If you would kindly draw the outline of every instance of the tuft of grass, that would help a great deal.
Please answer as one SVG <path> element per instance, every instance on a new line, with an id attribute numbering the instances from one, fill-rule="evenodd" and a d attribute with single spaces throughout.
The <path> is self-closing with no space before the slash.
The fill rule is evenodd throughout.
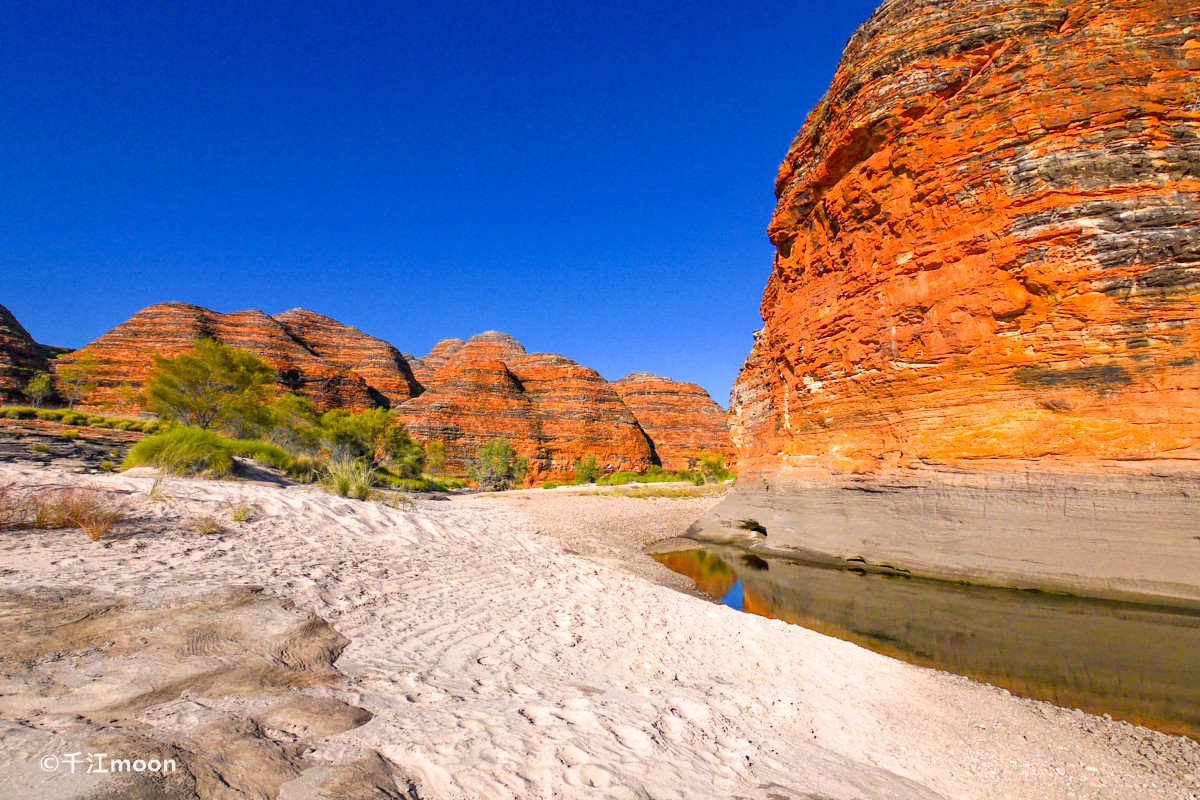
<path id="1" fill-rule="evenodd" d="M 0 408 L 0 417 L 19 420 L 38 419 L 77 426 L 136 431 L 152 434 L 164 430 L 164 424 L 156 420 L 141 420 L 118 417 L 109 417 L 91 414 L 84 414 L 68 409 L 41 409 L 29 407 L 18 406 Z"/>
<path id="2" fill-rule="evenodd" d="M 136 443 L 124 460 L 123 468 L 128 469 L 141 466 L 154 466 L 165 472 L 178 475 L 203 474 L 218 476 L 228 475 L 233 469 L 233 450 L 228 441 L 209 431 L 185 427 L 177 427 L 163 434 L 153 436 Z"/>
<path id="3" fill-rule="evenodd" d="M 425 473 L 419 478 L 408 478 L 399 476 L 385 468 L 376 468 L 376 480 L 380 485 L 406 492 L 452 491 L 466 487 L 468 483 L 463 479 L 446 476 L 436 476 Z"/>
<path id="4" fill-rule="evenodd" d="M 243 504 L 233 508 L 230 513 L 231 518 L 234 522 L 241 523 L 251 521 L 256 515 L 257 509 L 250 505 Z"/>
<path id="5" fill-rule="evenodd" d="M 165 469 L 160 469 L 156 475 L 151 485 L 148 495 L 149 499 L 153 501 L 165 500 L 165 486 L 169 477 L 169 471 Z"/>
<path id="6" fill-rule="evenodd" d="M 221 532 L 222 528 L 219 522 L 214 518 L 210 516 L 205 516 L 193 520 L 193 528 L 197 534 L 208 535 Z"/>
<path id="7" fill-rule="evenodd" d="M 104 460 L 99 463 L 99 468 L 102 472 L 111 473 L 116 471 L 117 466 L 112 460 Z"/>
<path id="8" fill-rule="evenodd" d="M 80 432 L 77 430 L 65 430 L 60 435 L 61 438 L 66 440 L 71 441 L 77 440 L 80 436 Z"/>
<path id="9" fill-rule="evenodd" d="M 615 496 L 637 498 L 691 498 L 713 496 L 727 492 L 729 487 L 723 484 L 706 484 L 692 485 L 676 483 L 668 486 L 636 486 L 622 487 L 609 492 L 603 493 L 599 496 Z"/>
<path id="10" fill-rule="evenodd" d="M 35 443 L 30 448 L 33 452 L 42 453 L 49 453 L 50 449 L 49 445 L 44 443 Z"/>
<path id="11" fill-rule="evenodd" d="M 565 485 L 571 485 L 573 484 L 563 483 L 565 482 L 549 480 L 542 483 L 541 488 L 546 490 L 558 488 Z"/>
<path id="12" fill-rule="evenodd" d="M 323 480 L 324 486 L 342 496 L 362 500 L 369 499 L 376 483 L 378 474 L 375 468 L 354 459 L 344 458 L 329 462 L 327 469 L 327 474 Z"/>
<path id="13" fill-rule="evenodd" d="M 251 459 L 259 463 L 285 472 L 289 470 L 295 460 L 283 448 L 267 442 L 256 440 L 226 440 L 231 452 L 235 455 Z"/>
<path id="14" fill-rule="evenodd" d="M 301 455 L 294 458 L 291 465 L 287 469 L 288 475 L 294 479 L 306 483 L 314 483 L 322 479 L 326 473 L 326 462 L 318 457 L 309 455 Z"/>
<path id="15" fill-rule="evenodd" d="M 100 492 L 87 490 L 19 491 L 10 486 L 0 488 L 0 525 L 7 527 L 28 527 L 47 530 L 77 527 L 94 540 L 101 539 L 126 517 L 125 506 Z"/>

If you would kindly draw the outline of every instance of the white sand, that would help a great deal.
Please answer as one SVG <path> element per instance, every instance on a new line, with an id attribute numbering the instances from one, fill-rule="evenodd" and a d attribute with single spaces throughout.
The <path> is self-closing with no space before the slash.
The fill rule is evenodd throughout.
<path id="1" fill-rule="evenodd" d="M 649 582 L 626 571 L 563 552 L 522 513 L 488 498 L 417 502 L 399 509 L 338 498 L 310 488 L 174 480 L 166 486 L 167 501 L 148 501 L 149 476 L 91 476 L 2 468 L 0 483 L 84 485 L 127 491 L 143 516 L 142 534 L 94 543 L 77 531 L 0 531 L 0 588 L 92 586 L 149 604 L 236 584 L 258 584 L 326 620 L 351 642 L 336 665 L 349 679 L 337 696 L 376 715 L 367 725 L 322 739 L 311 761 L 337 763 L 378 752 L 398 780 L 411 782 L 420 798 L 919 798 L 1195 798 L 1200 791 L 1149 748 L 1179 748 L 1179 740 L 1024 700 L 963 678 L 914 667 L 785 623 L 745 615 Z M 36 756 L 10 729 L 0 752 L 0 797 L 16 784 L 3 777 Z M 318 797 L 315 768 L 280 788 L 280 798 Z M 222 533 L 198 534 L 186 521 L 209 516 L 225 520 Z M 258 506 L 256 520 L 230 523 L 229 510 L 240 503 Z M 1200 773 L 1200 747 L 1187 743 L 1194 773 Z M 171 715 L 150 710 L 142 716 L 148 725 Z"/>

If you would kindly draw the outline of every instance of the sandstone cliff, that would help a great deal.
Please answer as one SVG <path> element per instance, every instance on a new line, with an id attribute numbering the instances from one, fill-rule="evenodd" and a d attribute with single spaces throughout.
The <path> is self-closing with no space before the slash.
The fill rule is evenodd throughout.
<path id="1" fill-rule="evenodd" d="M 644 428 L 653 429 L 669 469 L 687 468 L 700 452 L 728 452 L 723 413 L 699 387 L 655 378 L 648 383 L 630 378 L 616 387 L 592 370 L 557 354 L 528 354 L 516 338 L 491 330 L 468 340 L 442 339 L 424 359 L 402 354 L 388 343 L 314 312 L 296 308 L 272 317 L 256 310 L 223 314 L 185 303 L 165 303 L 148 307 L 77 352 L 59 357 L 64 365 L 90 355 L 97 361 L 96 390 L 79 402 L 81 408 L 133 413 L 131 399 L 151 372 L 153 353 L 170 356 L 190 350 L 195 340 L 205 337 L 257 354 L 279 371 L 279 388 L 309 397 L 320 409 L 386 407 L 396 410 L 417 439 L 445 443 L 449 470 L 461 473 L 483 443 L 505 436 L 530 463 L 529 482 L 572 478 L 574 460 L 593 455 L 605 470 L 644 470 L 658 461 Z M 631 405 L 620 394 L 628 391 Z"/>
<path id="2" fill-rule="evenodd" d="M 653 465 L 652 447 L 636 416 L 610 384 L 596 372 L 560 355 L 535 354 L 514 357 L 507 361 L 508 368 L 521 383 L 540 421 L 541 432 L 539 466 L 547 475 L 567 477 L 572 474 L 574 460 L 592 455 L 603 469 L 643 471 Z"/>
<path id="3" fill-rule="evenodd" d="M 190 304 L 170 302 L 147 307 L 79 351 L 59 358 L 60 363 L 72 363 L 84 354 L 93 354 L 99 364 L 94 379 L 99 388 L 79 403 L 82 408 L 111 409 L 124 403 L 123 386 L 140 387 L 153 367 L 152 354 L 173 356 L 190 350 L 197 339 L 208 338 L 255 353 L 279 371 L 279 389 L 294 391 L 312 399 L 320 408 L 340 407 L 363 409 L 386 403 L 381 393 L 367 384 L 362 377 L 339 364 L 320 357 L 308 346 L 294 337 L 282 323 L 260 311 L 254 310 L 223 314 Z"/>
<path id="4" fill-rule="evenodd" d="M 360 377 L 373 389 L 382 394 L 390 406 L 397 406 L 421 393 L 421 387 L 408 361 L 396 348 L 384 341 L 368 335 L 355 328 L 305 309 L 292 309 L 274 317 L 295 340 L 302 343 L 316 355 L 337 368 Z"/>
<path id="5" fill-rule="evenodd" d="M 890 467 L 1031 460 L 1070 467 L 1110 460 L 1200 459 L 1200 10 L 1192 0 L 1030 1 L 1003 0 L 887 1 L 851 39 L 828 92 L 792 143 L 776 180 L 778 205 L 768 231 L 778 254 L 761 306 L 765 325 L 733 389 L 731 416 L 742 476 L 876 472 Z"/>
<path id="6" fill-rule="evenodd" d="M 462 471 L 481 445 L 491 439 L 505 436 L 530 463 L 529 482 L 572 477 L 573 460 L 591 455 L 603 466 L 613 470 L 642 470 L 652 465 L 650 446 L 631 412 L 599 374 L 562 356 L 545 354 L 526 355 L 524 348 L 509 335 L 489 331 L 467 340 L 442 340 L 421 362 L 432 373 L 421 379 L 428 391 L 397 409 L 409 429 L 422 441 L 438 440 L 446 444 L 449 469 Z"/>
<path id="7" fill-rule="evenodd" d="M 722 454 L 728 467 L 735 467 L 736 456 L 731 444 L 726 412 L 714 402 L 705 390 L 695 384 L 675 381 L 644 372 L 635 372 L 612 384 L 617 393 L 636 418 L 650 440 L 656 456 L 664 468 L 673 471 L 694 468 L 696 457 L 702 453 Z"/>
<path id="8" fill-rule="evenodd" d="M 19 403 L 26 401 L 23 390 L 29 379 L 39 371 L 44 372 L 50 370 L 50 363 L 44 348 L 37 344 L 6 307 L 0 305 L 0 402 Z"/>

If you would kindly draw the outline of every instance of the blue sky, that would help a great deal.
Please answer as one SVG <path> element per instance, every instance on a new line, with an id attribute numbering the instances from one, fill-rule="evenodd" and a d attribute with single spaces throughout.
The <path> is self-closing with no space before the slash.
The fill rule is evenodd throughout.
<path id="1" fill-rule="evenodd" d="M 439 339 L 496 329 L 512 333 L 531 351 L 559 351 L 613 379 L 640 369 L 702 384 L 722 405 L 761 320 L 757 311 L 774 252 L 766 237 L 776 169 L 792 137 L 826 88 L 846 41 L 876 2 L 705 3 L 441 2 L 125 2 L 17 0 L 0 9 L 0 299 L 42 343 L 79 347 L 150 303 L 179 299 L 219 310 L 311 308 L 422 355 Z"/>

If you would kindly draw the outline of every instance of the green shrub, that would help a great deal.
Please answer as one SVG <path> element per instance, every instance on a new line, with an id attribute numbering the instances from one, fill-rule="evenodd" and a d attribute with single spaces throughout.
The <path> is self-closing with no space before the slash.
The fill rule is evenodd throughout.
<path id="1" fill-rule="evenodd" d="M 426 460 L 426 469 L 430 474 L 437 475 L 446 469 L 447 451 L 445 446 L 441 441 L 432 440 L 425 446 Z"/>
<path id="2" fill-rule="evenodd" d="M 342 496 L 363 500 L 368 500 L 377 481 L 378 474 L 376 469 L 361 461 L 347 458 L 332 460 L 328 465 L 324 483 L 331 490 Z"/>
<path id="3" fill-rule="evenodd" d="M 575 460 L 573 464 L 574 478 L 573 483 L 576 485 L 581 485 L 589 483 L 596 483 L 602 474 L 594 456 L 590 455 L 585 458 Z"/>
<path id="4" fill-rule="evenodd" d="M 123 463 L 123 469 L 144 466 L 157 467 L 165 472 L 182 475 L 206 473 L 216 476 L 228 475 L 233 469 L 233 443 L 218 436 L 214 432 L 188 427 L 176 427 L 165 433 L 146 438 L 134 445 Z"/>
<path id="5" fill-rule="evenodd" d="M 294 460 L 285 450 L 271 443 L 255 440 L 232 440 L 228 442 L 234 455 L 241 456 L 280 470 L 286 471 L 291 467 Z"/>
<path id="6" fill-rule="evenodd" d="M 468 473 L 481 489 L 495 491 L 508 489 L 521 482 L 528 469 L 528 461 L 516 453 L 511 444 L 506 438 L 501 437 L 487 442 L 477 452 L 476 458 L 469 467 Z"/>
<path id="7" fill-rule="evenodd" d="M 70 441 L 74 441 L 80 437 L 80 434 L 78 430 L 69 430 L 61 432 L 60 436 L 64 439 Z"/>
<path id="8" fill-rule="evenodd" d="M 194 342 L 193 351 L 170 358 L 154 355 L 154 370 L 145 385 L 147 407 L 159 415 L 182 425 L 202 429 L 217 428 L 244 437 L 254 434 L 271 421 L 266 405 L 275 385 L 275 370 L 256 355 L 204 338 Z"/>
<path id="9" fill-rule="evenodd" d="M 31 378 L 26 385 L 24 392 L 27 398 L 32 402 L 35 407 L 39 408 L 54 395 L 54 380 L 51 374 L 44 372 L 37 372 Z"/>
<path id="10" fill-rule="evenodd" d="M 724 467 L 724 455 L 702 453 L 697 458 L 697 469 L 708 481 L 719 482 L 727 480 L 734 475 Z"/>
<path id="11" fill-rule="evenodd" d="M 554 489 L 568 484 L 563 482 L 550 480 L 542 483 L 541 488 L 544 489 Z"/>
<path id="12" fill-rule="evenodd" d="M 303 454 L 294 458 L 291 464 L 287 469 L 289 476 L 297 480 L 307 483 L 312 483 L 322 479 L 326 472 L 326 462 L 318 457 L 310 455 Z"/>
<path id="13" fill-rule="evenodd" d="M 642 477 L 639 473 L 628 471 L 621 471 L 605 477 L 602 481 L 597 481 L 603 485 L 623 485 L 631 483 L 639 482 Z"/>
<path id="14" fill-rule="evenodd" d="M 367 458 L 377 465 L 384 464 L 398 477 L 419 479 L 425 466 L 425 453 L 423 448 L 411 438 L 395 413 L 381 408 L 354 414 L 341 410 L 333 410 L 322 415 L 319 422 L 320 437 L 327 446 L 333 458 Z"/>

